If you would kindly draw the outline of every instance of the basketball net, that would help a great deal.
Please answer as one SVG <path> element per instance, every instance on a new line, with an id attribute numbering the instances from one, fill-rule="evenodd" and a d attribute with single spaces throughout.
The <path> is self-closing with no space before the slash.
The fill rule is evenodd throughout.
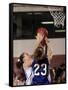
<path id="1" fill-rule="evenodd" d="M 55 10 L 53 11 L 51 7 L 48 7 L 49 10 L 52 17 L 53 17 L 54 20 L 54 26 L 56 26 L 58 29 L 61 25 L 63 29 L 64 26 L 65 15 L 63 10 L 58 10 L 57 7 L 56 8 L 54 6 Z M 56 9 L 57 9 L 57 10 Z"/>

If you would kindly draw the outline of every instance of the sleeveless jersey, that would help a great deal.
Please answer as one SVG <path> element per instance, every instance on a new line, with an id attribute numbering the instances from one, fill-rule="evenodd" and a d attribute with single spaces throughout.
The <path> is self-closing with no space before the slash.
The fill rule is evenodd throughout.
<path id="1" fill-rule="evenodd" d="M 32 84 L 35 85 L 39 85 L 48 84 L 49 83 L 48 78 L 48 72 L 49 66 L 48 59 L 46 57 L 45 59 L 39 60 L 40 61 L 34 60 L 32 64 L 33 75 L 34 75 L 32 80 Z"/>

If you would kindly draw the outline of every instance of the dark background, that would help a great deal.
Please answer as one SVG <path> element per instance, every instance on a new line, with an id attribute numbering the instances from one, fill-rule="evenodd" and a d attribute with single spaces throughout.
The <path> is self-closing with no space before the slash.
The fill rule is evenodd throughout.
<path id="1" fill-rule="evenodd" d="M 61 24 L 58 29 L 55 25 L 54 27 L 54 23 L 53 24 L 43 24 L 40 22 L 48 22 L 53 21 L 53 22 L 55 21 L 54 20 L 49 11 L 47 12 L 19 12 L 13 13 L 14 20 L 13 21 L 13 39 L 35 39 L 36 32 L 37 28 L 42 27 L 47 28 L 49 35 L 48 37 L 51 38 L 64 38 L 65 37 L 66 23 L 66 18 L 64 22 L 64 27 L 62 28 Z M 19 27 L 16 20 L 18 19 L 21 18 L 21 24 Z M 64 30 L 64 32 L 54 32 L 57 30 Z M 21 32 L 20 36 L 18 32 L 17 32 L 17 28 L 19 31 L 19 28 Z"/>

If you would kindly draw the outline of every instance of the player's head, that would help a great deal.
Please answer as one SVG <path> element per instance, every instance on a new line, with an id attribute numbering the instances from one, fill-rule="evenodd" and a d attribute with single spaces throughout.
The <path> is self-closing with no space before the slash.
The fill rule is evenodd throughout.
<path id="1" fill-rule="evenodd" d="M 41 60 L 43 58 L 44 54 L 43 52 L 44 52 L 43 48 L 42 47 L 38 47 L 35 51 L 34 58 L 37 60 Z"/>
<path id="2" fill-rule="evenodd" d="M 48 30 L 46 28 L 40 27 L 42 28 L 38 28 L 37 31 L 37 36 L 36 37 L 37 41 L 41 41 L 39 42 L 43 41 L 43 43 L 48 36 Z"/>
<path id="3" fill-rule="evenodd" d="M 20 57 L 20 62 L 23 63 L 21 64 L 26 63 L 27 66 L 30 66 L 32 61 L 31 60 L 31 55 L 29 55 L 29 54 L 25 52 L 21 54 Z"/>
<path id="4" fill-rule="evenodd" d="M 46 28 L 40 27 L 42 28 L 38 28 L 37 31 L 37 35 L 40 34 L 38 35 L 44 37 L 42 36 L 47 37 L 48 37 L 48 30 Z"/>
<path id="5" fill-rule="evenodd" d="M 24 62 L 23 61 L 23 57 L 24 53 L 22 53 L 18 59 L 16 63 L 17 68 L 20 69 L 21 69 L 22 65 Z"/>

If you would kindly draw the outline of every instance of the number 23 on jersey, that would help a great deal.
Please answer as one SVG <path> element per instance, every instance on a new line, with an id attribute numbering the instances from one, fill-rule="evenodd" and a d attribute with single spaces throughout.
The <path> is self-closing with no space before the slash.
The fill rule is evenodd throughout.
<path id="1" fill-rule="evenodd" d="M 39 76 L 40 75 L 45 76 L 47 72 L 47 64 L 43 64 L 39 65 L 40 64 L 35 64 L 34 66 L 35 70 L 34 68 L 34 74 L 35 76 Z"/>

